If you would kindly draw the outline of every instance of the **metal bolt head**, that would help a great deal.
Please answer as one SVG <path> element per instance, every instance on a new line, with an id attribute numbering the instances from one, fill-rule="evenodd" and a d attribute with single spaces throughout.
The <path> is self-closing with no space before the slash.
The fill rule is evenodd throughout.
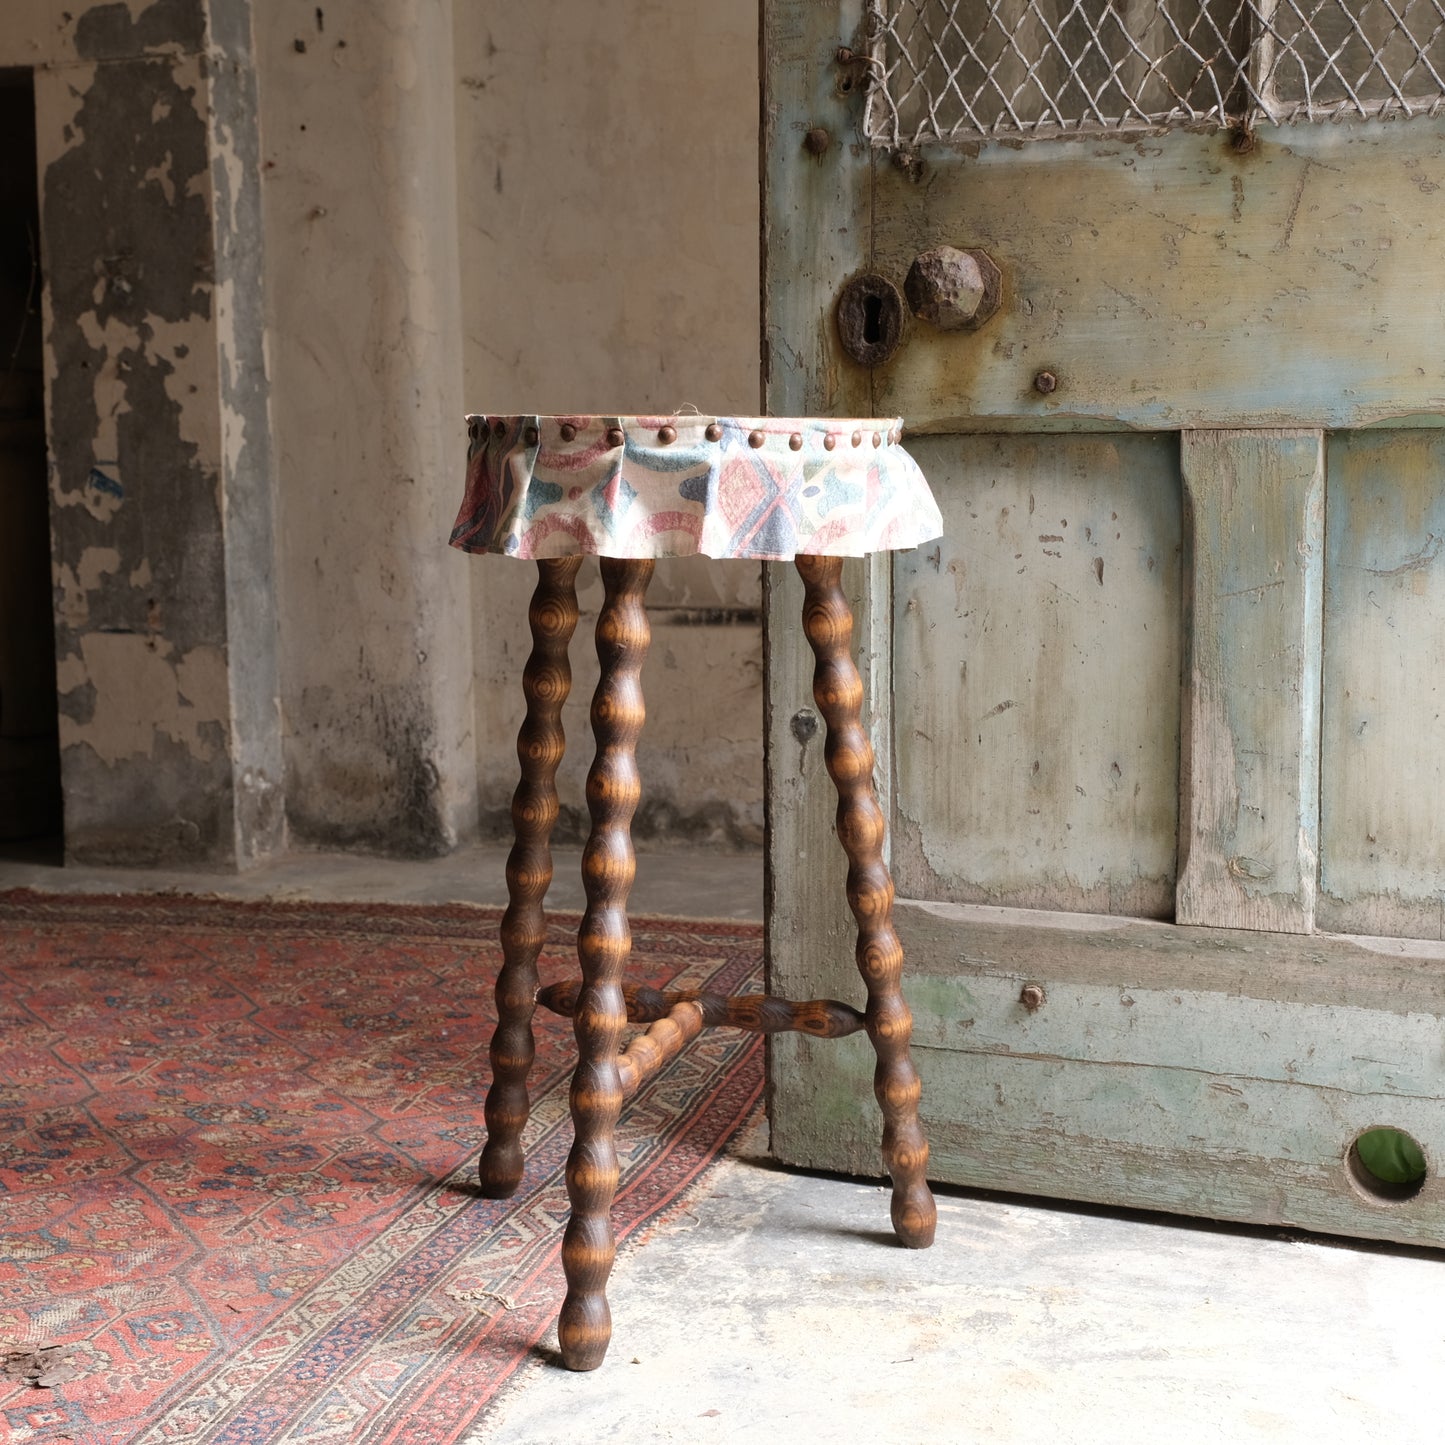
<path id="1" fill-rule="evenodd" d="M 830 133 L 824 127 L 814 127 L 808 131 L 804 139 L 804 148 L 811 156 L 818 157 L 823 156 L 829 148 L 831 141 Z"/>
<path id="2" fill-rule="evenodd" d="M 1024 985 L 1019 996 L 1019 1000 L 1028 1011 L 1033 1012 L 1040 1008 L 1046 1000 L 1046 993 L 1041 984 L 1031 982 Z"/>
<path id="3" fill-rule="evenodd" d="M 911 266 L 904 284 L 904 292 L 913 314 L 944 331 L 977 329 L 998 310 L 1003 279 L 998 267 L 985 252 L 975 249 L 963 250 L 950 246 L 939 246 L 919 254 Z"/>
<path id="4" fill-rule="evenodd" d="M 1055 392 L 1059 384 L 1056 374 L 1048 370 L 1040 370 L 1033 379 L 1033 388 L 1038 394 L 1047 396 Z"/>

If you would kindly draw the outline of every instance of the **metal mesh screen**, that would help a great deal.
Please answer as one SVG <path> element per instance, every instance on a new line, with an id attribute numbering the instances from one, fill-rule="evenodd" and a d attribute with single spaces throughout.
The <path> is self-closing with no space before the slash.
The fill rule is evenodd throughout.
<path id="1" fill-rule="evenodd" d="M 868 0 L 870 80 L 865 124 L 874 143 L 897 147 L 939 141 L 1278 123 L 1325 119 L 1435 115 L 1445 109 L 1445 0 Z"/>

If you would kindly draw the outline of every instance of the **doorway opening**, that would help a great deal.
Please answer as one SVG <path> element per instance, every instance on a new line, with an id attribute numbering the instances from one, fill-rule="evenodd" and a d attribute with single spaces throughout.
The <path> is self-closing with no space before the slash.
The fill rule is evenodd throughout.
<path id="1" fill-rule="evenodd" d="M 0 70 L 0 184 L 0 856 L 58 861 L 63 832 L 51 568 L 41 313 L 40 230 L 34 89 L 31 71 Z"/>

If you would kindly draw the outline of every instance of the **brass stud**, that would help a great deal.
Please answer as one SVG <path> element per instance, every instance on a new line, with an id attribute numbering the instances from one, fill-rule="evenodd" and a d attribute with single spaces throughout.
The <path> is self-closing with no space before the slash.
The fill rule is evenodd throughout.
<path id="1" fill-rule="evenodd" d="M 765 433 L 761 430 L 753 430 L 749 435 L 748 440 L 749 446 L 755 449 L 760 448 L 764 445 L 766 438 Z"/>
<path id="2" fill-rule="evenodd" d="M 525 432 L 525 443 L 529 448 L 538 445 L 539 439 L 539 430 L 535 427 L 528 427 Z"/>
<path id="3" fill-rule="evenodd" d="M 791 450 L 798 451 L 802 449 L 803 445 L 803 436 L 799 433 L 793 433 L 789 439 L 789 445 Z"/>
<path id="4" fill-rule="evenodd" d="M 677 437 L 677 432 L 675 428 L 670 425 L 665 425 L 658 431 L 658 439 L 661 444 L 668 445 L 674 442 Z"/>
<path id="5" fill-rule="evenodd" d="M 831 432 L 825 435 L 823 444 L 826 450 L 831 451 L 835 449 L 837 444 L 837 436 Z"/>
<path id="6" fill-rule="evenodd" d="M 872 441 L 875 448 L 882 445 L 883 437 L 882 432 L 875 431 L 872 437 Z"/>
<path id="7" fill-rule="evenodd" d="M 861 445 L 863 435 L 861 430 L 856 430 L 852 433 L 851 442 L 852 446 L 856 448 Z"/>
<path id="8" fill-rule="evenodd" d="M 624 445 L 625 441 L 625 434 L 622 428 L 613 427 L 609 429 L 607 433 L 607 442 L 610 447 L 620 447 Z"/>
<path id="9" fill-rule="evenodd" d="M 716 423 L 708 424 L 705 430 L 705 436 L 707 440 L 714 442 L 721 440 L 723 434 L 721 426 Z"/>
<path id="10" fill-rule="evenodd" d="M 560 428 L 560 433 L 561 439 L 565 442 L 571 442 L 576 438 L 577 432 L 576 426 L 570 423 L 563 423 Z"/>
<path id="11" fill-rule="evenodd" d="M 500 439 L 506 434 L 506 426 L 504 421 L 499 418 L 493 424 L 492 430 L 494 435 Z"/>

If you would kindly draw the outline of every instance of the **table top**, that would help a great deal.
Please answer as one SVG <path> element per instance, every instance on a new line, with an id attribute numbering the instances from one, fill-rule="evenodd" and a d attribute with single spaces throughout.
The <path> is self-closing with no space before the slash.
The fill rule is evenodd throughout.
<path id="1" fill-rule="evenodd" d="M 467 487 L 450 543 L 462 550 L 536 559 L 582 554 L 629 558 L 695 555 L 775 561 L 802 555 L 854 556 L 912 547 L 941 535 L 941 517 L 926 479 L 901 442 L 900 419 L 761 418 L 685 414 L 672 416 L 469 416 Z"/>

